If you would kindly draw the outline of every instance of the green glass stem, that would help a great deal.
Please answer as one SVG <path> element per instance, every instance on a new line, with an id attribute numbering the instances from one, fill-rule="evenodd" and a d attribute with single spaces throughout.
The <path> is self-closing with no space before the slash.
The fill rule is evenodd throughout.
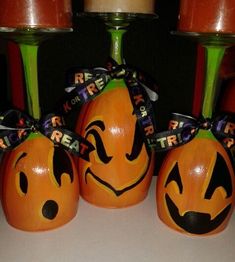
<path id="1" fill-rule="evenodd" d="M 26 86 L 27 103 L 28 109 L 28 113 L 33 117 L 36 119 L 40 118 L 39 94 L 38 85 L 38 72 L 37 63 L 38 45 L 25 44 L 21 43 L 19 44 L 20 48 L 23 62 Z"/>
<path id="2" fill-rule="evenodd" d="M 126 30 L 124 29 L 116 29 L 112 28 L 108 30 L 108 31 L 111 37 L 111 41 L 110 52 L 111 57 L 119 64 L 122 64 L 123 62 L 122 46 L 123 42 L 123 36 L 126 32 Z"/>
<path id="3" fill-rule="evenodd" d="M 117 28 L 113 27 L 115 28 L 109 28 L 108 31 L 110 35 L 111 39 L 110 52 L 111 59 L 112 58 L 119 64 L 123 64 L 123 55 L 122 50 L 123 40 L 123 36 L 126 32 L 128 30 L 124 29 Z M 123 79 L 114 79 L 108 84 L 105 90 L 106 91 L 110 90 L 117 87 L 126 87 L 125 83 Z"/>
<path id="4" fill-rule="evenodd" d="M 227 46 L 223 44 L 211 45 L 213 44 L 207 44 L 209 45 L 204 45 L 206 53 L 206 71 L 204 89 L 204 94 L 202 111 L 202 115 L 206 118 L 211 118 L 212 116 L 215 104 L 215 99 L 217 91 L 217 86 L 218 72 Z"/>

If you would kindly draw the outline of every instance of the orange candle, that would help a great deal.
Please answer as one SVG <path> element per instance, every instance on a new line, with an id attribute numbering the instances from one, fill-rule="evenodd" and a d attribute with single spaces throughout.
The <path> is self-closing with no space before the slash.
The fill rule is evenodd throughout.
<path id="1" fill-rule="evenodd" d="M 71 1 L 69 0 L 6 0 L 1 0 L 0 9 L 0 27 L 21 28 L 29 27 L 38 28 L 72 28 L 72 20 Z"/>
<path id="2" fill-rule="evenodd" d="M 181 0 L 180 5 L 179 19 L 178 28 L 179 31 L 191 32 L 208 33 L 235 33 L 235 0 Z"/>
<path id="3" fill-rule="evenodd" d="M 115 0 L 117 1 L 109 0 L 85 0 L 84 4 L 84 8 L 85 12 L 117 12 L 136 13 L 154 14 L 154 9 L 155 1 L 153 0 Z"/>

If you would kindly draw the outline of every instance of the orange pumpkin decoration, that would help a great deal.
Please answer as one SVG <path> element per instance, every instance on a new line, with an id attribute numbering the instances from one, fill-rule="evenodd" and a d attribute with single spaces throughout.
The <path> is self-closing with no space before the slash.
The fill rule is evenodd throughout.
<path id="1" fill-rule="evenodd" d="M 60 226 L 68 222 L 76 215 L 78 203 L 79 195 L 78 179 L 77 174 L 73 160 L 69 154 L 59 147 L 54 145 L 50 140 L 39 133 L 35 134 L 31 133 L 27 139 L 13 150 L 8 152 L 2 163 L 3 180 L 2 191 L 2 202 L 4 213 L 9 224 L 16 228 L 27 231 L 39 231 L 52 229 Z"/>
<path id="2" fill-rule="evenodd" d="M 112 208 L 120 208 L 136 204 L 144 199 L 147 194 L 151 180 L 154 166 L 154 154 L 148 152 L 142 138 L 139 130 L 136 116 L 133 112 L 133 108 L 127 88 L 122 86 L 122 80 L 117 80 L 109 83 L 104 92 L 83 107 L 77 124 L 76 131 L 90 141 L 96 149 L 90 155 L 90 163 L 78 158 L 78 170 L 80 182 L 81 196 L 87 201 L 98 206 Z M 119 83 L 121 87 L 117 87 Z M 115 88 L 111 87 L 115 84 Z"/>
<path id="3" fill-rule="evenodd" d="M 160 170 L 157 182 L 156 194 L 158 215 L 163 222 L 171 228 L 183 233 L 198 235 L 209 235 L 222 231 L 227 225 L 233 209 L 235 199 L 234 184 L 234 171 L 227 152 L 219 142 L 213 138 L 210 131 L 201 130 L 197 136 L 190 142 L 169 152 Z"/>

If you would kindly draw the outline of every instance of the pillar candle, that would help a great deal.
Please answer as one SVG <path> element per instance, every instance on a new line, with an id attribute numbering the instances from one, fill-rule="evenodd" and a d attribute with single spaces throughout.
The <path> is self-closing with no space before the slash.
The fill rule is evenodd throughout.
<path id="1" fill-rule="evenodd" d="M 9 0 L 1 0 L 0 9 L 0 27 L 21 28 L 29 27 L 38 28 L 68 28 L 72 27 L 72 21 L 71 0 Z"/>
<path id="2" fill-rule="evenodd" d="M 178 28 L 179 31 L 191 32 L 208 33 L 235 33 L 235 0 L 181 0 L 180 3 L 179 19 Z"/>
<path id="3" fill-rule="evenodd" d="M 119 12 L 134 13 L 138 13 L 153 14 L 154 12 L 154 0 L 115 0 L 117 1 L 109 0 L 85 0 L 84 4 L 84 8 L 85 12 Z"/>

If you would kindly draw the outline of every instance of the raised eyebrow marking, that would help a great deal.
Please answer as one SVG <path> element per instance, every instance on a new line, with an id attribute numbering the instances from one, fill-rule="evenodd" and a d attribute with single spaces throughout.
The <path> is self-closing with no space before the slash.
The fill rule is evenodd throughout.
<path id="1" fill-rule="evenodd" d="M 16 166 L 21 159 L 27 156 L 27 153 L 25 152 L 23 152 L 18 158 L 15 163 L 14 167 L 16 167 Z"/>
<path id="2" fill-rule="evenodd" d="M 101 120 L 98 120 L 94 121 L 88 125 L 85 129 L 85 131 L 86 131 L 92 127 L 93 126 L 98 126 L 103 132 L 105 130 L 105 126 L 103 122 Z"/>

